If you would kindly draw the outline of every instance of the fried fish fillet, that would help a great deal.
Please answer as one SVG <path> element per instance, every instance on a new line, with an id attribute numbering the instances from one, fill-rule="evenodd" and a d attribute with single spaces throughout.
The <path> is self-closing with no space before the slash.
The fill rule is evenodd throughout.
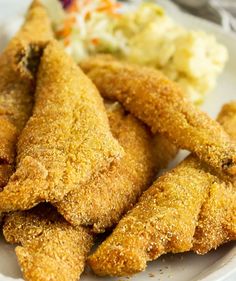
<path id="1" fill-rule="evenodd" d="M 93 243 L 93 237 L 88 230 L 82 227 L 74 227 L 67 223 L 51 206 L 42 204 L 30 210 L 26 211 L 17 212 L 10 214 L 5 218 L 4 229 L 4 236 L 8 242 L 14 244 L 16 243 L 22 245 L 16 247 L 16 254 L 24 276 L 25 280 L 30 281 L 76 281 L 84 269 L 85 261 L 89 251 Z"/>
<path id="2" fill-rule="evenodd" d="M 220 245 L 229 241 L 236 240 L 236 189 L 235 185 L 229 185 L 222 183 L 222 185 L 213 184 L 208 191 L 208 199 L 204 203 L 202 207 L 193 241 L 193 250 L 199 254 L 204 254 L 212 249 L 216 249 Z M 218 117 L 218 121 L 225 129 L 233 141 L 236 141 L 236 102 L 232 102 L 224 105 Z"/>
<path id="3" fill-rule="evenodd" d="M 144 190 L 152 183 L 156 176 L 159 169 L 164 168 L 175 155 L 177 150 L 175 146 L 171 144 L 163 137 L 159 135 L 155 137 L 150 133 L 147 127 L 130 114 L 124 111 L 123 107 L 117 103 L 107 104 L 107 112 L 113 136 L 117 139 L 124 149 L 125 155 L 117 164 L 112 166 L 108 171 L 103 171 L 96 177 L 82 187 L 71 192 L 63 198 L 63 201 L 56 204 L 57 209 L 68 221 L 74 225 L 92 225 L 94 232 L 103 232 L 107 228 L 111 227 L 119 221 L 122 215 L 130 209 Z"/>
<path id="4" fill-rule="evenodd" d="M 202 112 L 187 100 L 178 86 L 173 82 L 169 80 L 162 74 L 154 69 L 133 65 L 102 56 L 93 58 L 89 58 L 81 64 L 82 69 L 88 74 L 104 97 L 117 100 L 123 104 L 125 108 L 149 126 L 154 133 L 159 132 L 166 136 L 174 143 L 181 148 L 190 150 L 200 159 L 211 166 L 216 170 L 225 172 L 232 175 L 236 174 L 236 146 L 230 140 L 228 136 L 217 122 L 209 118 L 208 115 Z"/>
<path id="5" fill-rule="evenodd" d="M 28 12 L 24 23 L 20 30 L 11 41 L 4 52 L 0 56 L 0 125 L 1 129 L 0 134 L 0 189 L 4 187 L 13 171 L 14 166 L 17 137 L 23 128 L 31 113 L 34 87 L 31 77 L 19 75 L 19 71 L 23 72 L 24 65 L 18 65 L 16 54 L 27 48 L 27 52 L 34 51 L 34 47 L 30 45 L 37 41 L 37 45 L 49 40 L 52 38 L 52 32 L 50 22 L 44 7 L 40 3 L 39 1 L 34 1 Z M 34 54 L 38 54 L 36 50 Z"/>
<path id="6" fill-rule="evenodd" d="M 156 259 L 161 255 L 169 252 L 176 253 L 188 251 L 192 249 L 198 253 L 205 253 L 211 249 L 216 247 L 225 242 L 236 239 L 236 221 L 235 217 L 236 199 L 236 192 L 235 185 L 225 177 L 216 176 L 207 166 L 197 160 L 198 159 L 191 155 L 174 169 L 161 177 L 143 194 L 140 200 L 136 205 L 119 223 L 109 238 L 99 246 L 99 248 L 89 258 L 89 263 L 95 273 L 99 275 L 125 276 L 136 273 L 145 269 L 147 262 Z M 231 117 L 227 120 L 221 116 L 222 123 L 227 130 L 227 123 L 232 121 Z M 231 136 L 234 134 L 229 132 Z"/>
<path id="7" fill-rule="evenodd" d="M 130 212 L 124 217 L 120 221 L 110 237 L 108 237 L 88 259 L 90 265 L 95 273 L 102 276 L 106 275 L 117 276 L 125 276 L 134 274 L 145 269 L 147 261 L 153 260 L 157 258 L 161 255 L 170 252 L 175 253 L 189 251 L 192 247 L 192 239 L 194 234 L 202 204 L 207 199 L 207 187 L 216 180 L 211 174 L 202 169 L 202 164 L 198 162 L 195 158 L 189 157 L 176 168 L 162 176 L 142 195 L 140 200 Z"/>
<path id="8" fill-rule="evenodd" d="M 39 67 L 35 97 L 35 104 L 32 115 L 21 133 L 17 147 L 18 157 L 17 169 L 0 195 L 0 211 L 7 211 L 28 209 L 43 201 L 56 202 L 61 201 L 66 194 L 72 190 L 78 188 L 86 182 L 97 172 L 108 167 L 123 155 L 123 150 L 111 134 L 103 102 L 96 88 L 70 57 L 66 55 L 59 43 L 52 41 L 44 50 Z"/>

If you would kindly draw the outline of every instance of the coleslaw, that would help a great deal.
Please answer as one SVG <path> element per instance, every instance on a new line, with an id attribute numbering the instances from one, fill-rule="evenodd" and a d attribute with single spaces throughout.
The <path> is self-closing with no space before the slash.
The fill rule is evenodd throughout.
<path id="1" fill-rule="evenodd" d="M 217 42 L 214 36 L 198 30 L 194 31 L 189 30 L 177 23 L 170 17 L 166 13 L 162 8 L 155 3 L 146 1 L 133 10 L 126 12 L 122 11 L 122 4 L 114 0 L 64 0 L 62 4 L 57 0 L 44 0 L 52 20 L 56 36 L 64 45 L 67 52 L 78 62 L 90 55 L 101 53 L 110 53 L 121 59 L 143 65 L 154 67 L 162 71 L 171 79 L 177 82 L 183 89 L 194 103 L 199 104 L 203 102 L 205 95 L 215 87 L 216 81 L 223 69 L 228 57 L 227 51 L 225 47 Z"/>

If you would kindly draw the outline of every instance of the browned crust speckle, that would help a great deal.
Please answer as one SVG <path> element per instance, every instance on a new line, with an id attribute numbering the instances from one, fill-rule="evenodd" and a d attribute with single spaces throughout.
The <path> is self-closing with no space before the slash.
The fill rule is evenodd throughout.
<path id="1" fill-rule="evenodd" d="M 99 275 L 125 276 L 134 274 L 145 269 L 147 261 L 153 260 L 166 253 L 171 252 L 175 253 L 189 251 L 192 246 L 192 238 L 194 234 L 197 223 L 199 213 L 202 205 L 207 196 L 207 188 L 214 180 L 214 176 L 203 169 L 201 164 L 191 156 L 183 162 L 177 167 L 161 177 L 142 195 L 140 200 L 130 212 L 120 221 L 110 237 L 102 243 L 96 251 L 89 258 L 89 263 L 95 273 Z"/>
<path id="2" fill-rule="evenodd" d="M 88 253 L 93 243 L 93 237 L 86 228 L 79 227 L 75 228 L 70 225 L 51 207 L 47 205 L 39 205 L 33 209 L 28 211 L 12 213 L 5 218 L 4 231 L 4 236 L 9 243 L 17 243 L 22 245 L 16 248 L 16 254 L 24 276 L 25 280 L 32 281 L 76 281 L 84 269 L 85 261 Z"/>

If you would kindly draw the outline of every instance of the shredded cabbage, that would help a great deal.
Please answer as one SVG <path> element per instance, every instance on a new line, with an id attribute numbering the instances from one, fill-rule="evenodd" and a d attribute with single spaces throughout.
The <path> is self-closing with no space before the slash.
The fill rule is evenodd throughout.
<path id="1" fill-rule="evenodd" d="M 62 41 L 68 53 L 78 62 L 92 54 L 101 53 L 110 53 L 118 57 L 134 63 L 151 66 L 161 70 L 171 79 L 177 82 L 182 87 L 189 97 L 194 103 L 199 104 L 203 102 L 205 95 L 215 87 L 217 77 L 222 71 L 227 60 L 228 56 L 226 48 L 217 42 L 214 36 L 201 31 L 189 31 L 169 17 L 161 7 L 154 3 L 146 2 L 138 6 L 137 9 L 121 13 L 120 8 L 121 4 L 114 0 L 73 0 L 65 11 L 57 0 L 43 0 L 46 4 L 52 19 L 56 34 L 58 39 Z"/>

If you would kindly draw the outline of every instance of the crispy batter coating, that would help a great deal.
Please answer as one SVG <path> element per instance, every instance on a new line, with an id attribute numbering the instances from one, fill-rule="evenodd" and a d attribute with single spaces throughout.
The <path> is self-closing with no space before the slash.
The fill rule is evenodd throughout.
<path id="1" fill-rule="evenodd" d="M 78 188 L 89 180 L 91 176 L 102 169 L 108 168 L 114 161 L 122 156 L 123 150 L 111 134 L 103 102 L 96 88 L 70 57 L 66 55 L 59 43 L 52 41 L 45 49 L 39 66 L 34 108 L 33 113 L 22 132 L 18 144 L 18 163 L 16 172 L 12 175 L 7 185 L 0 194 L 0 211 L 7 211 L 28 209 L 43 201 L 55 202 L 61 201 L 66 194 L 72 190 Z"/>
<path id="2" fill-rule="evenodd" d="M 236 141 L 236 101 L 225 104 L 224 106 L 223 106 L 218 116 L 217 120 L 224 128 L 227 133 L 228 133 L 232 140 Z"/>
<path id="3" fill-rule="evenodd" d="M 85 261 L 89 251 L 93 243 L 93 237 L 88 230 L 82 227 L 73 227 L 68 223 L 50 206 L 41 204 L 28 211 L 17 212 L 9 215 L 5 218 L 4 231 L 4 236 L 9 243 L 17 243 L 21 245 L 16 247 L 16 254 L 24 276 L 25 280 L 30 281 L 76 281 L 84 269 Z"/>
<path id="4" fill-rule="evenodd" d="M 1 139 L 0 146 L 0 192 L 6 184 L 13 171 L 13 167 L 15 152 L 15 144 L 17 136 L 16 131 L 16 129 L 13 124 L 8 121 L 7 119 L 3 119 L 1 115 L 0 116 L 0 141 Z"/>
<path id="5" fill-rule="evenodd" d="M 114 59 L 100 56 L 88 59 L 81 64 L 82 68 L 94 82 L 104 97 L 120 101 L 125 107 L 128 110 L 150 127 L 154 133 L 158 132 L 162 133 L 174 143 L 180 147 L 192 151 L 198 157 L 218 171 L 224 171 L 229 174 L 236 174 L 236 148 L 222 128 L 217 122 L 209 118 L 208 115 L 202 112 L 187 100 L 178 86 L 173 82 L 169 80 L 162 74 L 156 70 L 150 68 L 127 64 Z"/>
<path id="6" fill-rule="evenodd" d="M 213 184 L 209 189 L 208 194 L 209 192 L 208 198 L 202 207 L 194 237 L 193 250 L 199 254 L 204 254 L 212 249 L 216 249 L 220 245 L 229 241 L 236 240 L 236 187 L 225 183 L 220 184 L 222 185 Z M 232 103 L 225 104 L 220 112 L 217 121 L 223 126 L 227 133 L 231 136 L 232 140 L 236 141 L 236 102 L 230 102 Z"/>
<path id="7" fill-rule="evenodd" d="M 208 192 L 208 198 L 204 203 L 201 210 L 199 218 L 198 223 L 194 237 L 192 250 L 199 254 L 205 254 L 212 249 L 216 249 L 218 247 L 222 244 L 236 239 L 236 187 L 228 183 L 223 182 L 220 184 L 215 183 L 211 185 Z"/>
<path id="8" fill-rule="evenodd" d="M 170 252 L 175 253 L 193 250 L 199 254 L 203 254 L 220 245 L 231 240 L 236 240 L 236 192 L 235 185 L 225 177 L 221 177 L 217 176 L 193 156 L 190 156 L 174 169 L 161 177 L 145 192 L 138 203 L 120 222 L 110 237 L 104 242 L 100 246 L 89 258 L 89 263 L 96 274 L 101 275 L 113 275 L 124 276 L 136 273 L 145 269 L 147 261 L 153 260 L 157 258 L 162 254 Z M 231 136 L 236 136 L 233 131 L 236 126 L 231 121 L 236 120 L 235 115 L 227 114 L 226 105 L 220 115 L 219 120 L 228 131 L 227 123 L 233 125 L 229 132 Z"/>
<path id="9" fill-rule="evenodd" d="M 147 261 L 153 260 L 166 253 L 170 252 L 174 253 L 187 251 L 191 249 L 192 245 L 192 240 L 197 223 L 199 213 L 202 205 L 207 196 L 207 189 L 217 178 L 212 175 L 202 168 L 202 164 L 191 156 L 171 171 L 162 176 L 142 195 L 140 200 L 135 206 L 118 224 L 111 236 L 101 244 L 95 252 L 89 258 L 89 263 L 95 273 L 99 275 L 125 276 L 134 274 L 145 269 Z"/>
<path id="10" fill-rule="evenodd" d="M 117 103 L 107 104 L 107 112 L 109 119 L 111 130 L 114 136 L 119 142 L 125 150 L 125 155 L 117 164 L 112 166 L 108 171 L 103 171 L 96 177 L 82 187 L 71 192 L 63 198 L 63 201 L 56 204 L 59 212 L 70 222 L 74 225 L 92 225 L 95 232 L 104 232 L 106 228 L 110 227 L 119 222 L 122 215 L 130 209 L 144 190 L 152 183 L 159 169 L 165 167 L 171 158 L 173 158 L 177 151 L 175 146 L 171 144 L 163 137 L 158 135 L 154 138 L 147 127 L 130 114 L 125 112 L 121 105 Z"/>
<path id="11" fill-rule="evenodd" d="M 31 113 L 32 107 L 33 92 L 34 90 L 32 77 L 23 77 L 17 73 L 22 70 L 22 66 L 17 64 L 16 54 L 21 52 L 27 48 L 30 51 L 29 45 L 36 41 L 38 43 L 47 41 L 52 38 L 52 32 L 49 19 L 46 12 L 45 8 L 41 5 L 39 1 L 34 1 L 29 10 L 26 17 L 25 22 L 20 30 L 11 41 L 4 52 L 0 55 L 0 125 L 1 129 L 0 136 L 0 189 L 4 187 L 13 171 L 14 166 L 16 145 L 18 135 L 23 128 Z"/>

